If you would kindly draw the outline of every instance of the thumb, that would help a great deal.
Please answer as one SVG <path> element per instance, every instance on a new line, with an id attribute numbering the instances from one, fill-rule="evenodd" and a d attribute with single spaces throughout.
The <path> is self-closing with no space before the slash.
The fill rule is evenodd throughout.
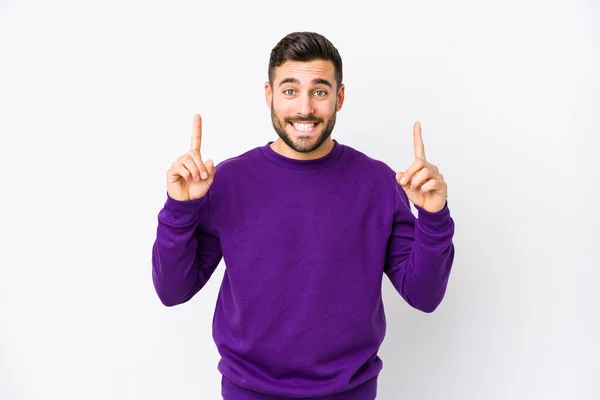
<path id="1" fill-rule="evenodd" d="M 206 180 L 209 185 L 211 185 L 214 179 L 214 177 L 216 170 L 213 160 L 207 160 L 205 163 L 207 170 L 209 176 L 208 177 Z"/>
<path id="2" fill-rule="evenodd" d="M 210 175 L 214 174 L 215 168 L 214 161 L 210 159 L 205 162 L 205 166 L 206 166 L 208 171 Z"/>
<path id="3" fill-rule="evenodd" d="M 409 182 L 405 182 L 407 183 L 403 185 L 400 180 L 401 180 L 404 175 L 404 173 L 405 172 L 401 171 L 396 174 L 396 180 L 399 185 L 406 189 L 408 188 L 409 184 Z"/>

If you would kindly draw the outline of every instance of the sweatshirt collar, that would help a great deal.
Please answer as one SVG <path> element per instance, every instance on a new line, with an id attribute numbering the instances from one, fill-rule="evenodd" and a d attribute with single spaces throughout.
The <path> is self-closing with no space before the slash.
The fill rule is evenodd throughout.
<path id="1" fill-rule="evenodd" d="M 265 145 L 260 148 L 262 153 L 267 160 L 281 167 L 300 170 L 309 170 L 326 167 L 334 163 L 340 156 L 343 150 L 343 146 L 333 138 L 334 146 L 328 154 L 320 158 L 311 160 L 299 160 L 286 157 L 274 151 L 270 146 L 274 141 L 270 141 Z"/>

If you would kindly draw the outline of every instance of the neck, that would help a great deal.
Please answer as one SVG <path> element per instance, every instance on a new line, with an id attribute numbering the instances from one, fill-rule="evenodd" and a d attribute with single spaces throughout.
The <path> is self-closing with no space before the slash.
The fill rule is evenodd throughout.
<path id="1" fill-rule="evenodd" d="M 331 152 L 334 146 L 334 141 L 330 136 L 320 147 L 313 151 L 308 153 L 304 153 L 298 152 L 291 148 L 280 138 L 273 142 L 270 146 L 275 152 L 285 157 L 298 160 L 312 160 L 321 158 L 325 156 Z"/>

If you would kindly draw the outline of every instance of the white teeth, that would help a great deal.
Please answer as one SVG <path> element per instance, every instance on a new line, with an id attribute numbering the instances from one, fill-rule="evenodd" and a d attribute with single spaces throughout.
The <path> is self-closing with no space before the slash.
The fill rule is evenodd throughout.
<path id="1" fill-rule="evenodd" d="M 296 130 L 303 131 L 310 131 L 314 128 L 315 124 L 313 123 L 309 124 L 305 123 L 295 123 L 293 124 Z"/>

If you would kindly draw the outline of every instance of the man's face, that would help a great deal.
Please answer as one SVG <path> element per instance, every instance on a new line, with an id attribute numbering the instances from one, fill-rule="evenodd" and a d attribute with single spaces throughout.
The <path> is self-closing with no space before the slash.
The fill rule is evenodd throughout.
<path id="1" fill-rule="evenodd" d="M 287 61 L 275 69 L 272 87 L 267 81 L 265 85 L 267 105 L 270 106 L 273 126 L 275 130 L 286 145 L 295 151 L 301 153 L 309 153 L 318 149 L 330 136 L 335 124 L 336 112 L 340 110 L 344 99 L 344 84 L 338 89 L 335 79 L 335 69 L 332 61 L 314 60 L 309 62 Z"/>

